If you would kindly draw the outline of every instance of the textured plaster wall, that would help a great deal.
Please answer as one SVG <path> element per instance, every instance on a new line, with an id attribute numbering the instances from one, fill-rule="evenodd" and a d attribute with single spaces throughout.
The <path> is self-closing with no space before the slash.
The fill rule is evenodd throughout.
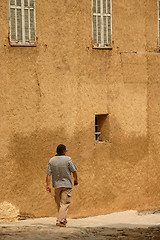
<path id="1" fill-rule="evenodd" d="M 0 56 L 1 86 L 0 90 L 1 108 L 1 123 L 0 148 L 1 170 L 0 179 L 1 185 L 0 204 L 0 218 L 13 217 L 18 216 L 56 216 L 56 207 L 54 201 L 54 193 L 48 194 L 45 189 L 45 179 L 48 161 L 55 153 L 57 144 L 62 143 L 67 144 L 68 152 L 78 166 L 79 186 L 74 189 L 72 203 L 69 212 L 69 217 L 78 217 L 102 214 L 129 209 L 156 209 L 160 207 L 160 172 L 159 150 L 160 140 L 160 105 L 159 89 L 160 57 L 158 50 L 157 2 L 152 0 L 142 1 L 113 1 L 113 50 L 102 50 L 92 49 L 92 34 L 91 1 L 82 0 L 78 1 L 60 0 L 36 1 L 37 34 L 37 47 L 25 48 L 10 47 L 8 40 L 8 4 L 6 0 L 1 0 L 0 7 Z M 106 114 L 109 112 L 110 142 L 94 144 L 94 124 L 95 114 Z"/>

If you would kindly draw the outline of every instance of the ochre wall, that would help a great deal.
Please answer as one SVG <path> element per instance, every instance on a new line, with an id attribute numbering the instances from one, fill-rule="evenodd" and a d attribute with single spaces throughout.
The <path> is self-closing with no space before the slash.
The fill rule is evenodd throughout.
<path id="1" fill-rule="evenodd" d="M 36 1 L 37 34 L 37 47 L 10 47 L 8 40 L 8 4 L 6 0 L 1 0 L 0 5 L 0 74 L 1 121 L 0 148 L 1 169 L 0 180 L 1 184 L 0 203 L 1 219 L 18 215 L 31 217 L 56 216 L 56 206 L 54 202 L 54 193 L 49 194 L 45 189 L 45 180 L 48 161 L 55 153 L 56 146 L 61 142 L 67 146 L 68 152 L 78 167 L 79 185 L 74 188 L 72 202 L 69 212 L 69 217 L 78 217 L 103 214 L 130 209 L 160 209 L 160 162 L 159 158 L 160 150 L 160 82 L 159 78 L 160 70 L 160 56 L 158 50 L 158 30 L 157 1 L 150 0 L 144 1 L 113 0 L 113 50 L 92 49 L 92 32 L 91 1 L 47 0 Z M 95 144 L 94 127 L 95 114 L 109 114 L 110 142 Z"/>

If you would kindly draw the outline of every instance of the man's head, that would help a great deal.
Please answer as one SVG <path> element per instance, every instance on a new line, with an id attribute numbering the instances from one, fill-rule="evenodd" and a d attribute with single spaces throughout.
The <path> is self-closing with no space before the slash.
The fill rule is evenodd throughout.
<path id="1" fill-rule="evenodd" d="M 67 152 L 66 147 L 65 145 L 61 144 L 57 146 L 57 154 L 65 154 Z"/>

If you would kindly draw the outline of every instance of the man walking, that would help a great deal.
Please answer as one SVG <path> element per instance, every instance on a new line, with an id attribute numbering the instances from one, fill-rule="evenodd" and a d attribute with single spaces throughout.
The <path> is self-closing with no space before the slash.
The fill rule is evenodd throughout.
<path id="1" fill-rule="evenodd" d="M 69 206 L 71 201 L 72 187 L 72 177 L 71 173 L 73 173 L 74 181 L 74 185 L 78 185 L 77 173 L 76 172 L 77 168 L 73 161 L 70 157 L 65 155 L 67 151 L 65 145 L 61 144 L 57 146 L 57 154 L 52 158 L 49 161 L 46 179 L 46 190 L 50 192 L 51 192 L 50 182 L 51 174 L 52 176 L 52 184 L 54 189 L 55 187 L 55 201 L 57 205 L 58 213 L 57 221 L 55 226 L 66 227 L 67 222 L 66 218 Z"/>

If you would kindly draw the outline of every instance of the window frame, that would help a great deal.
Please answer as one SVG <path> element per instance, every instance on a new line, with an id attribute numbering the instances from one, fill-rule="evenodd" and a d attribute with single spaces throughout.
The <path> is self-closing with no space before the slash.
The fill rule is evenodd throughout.
<path id="1" fill-rule="evenodd" d="M 92 48 L 103 49 L 112 49 L 112 0 L 96 0 L 92 0 Z M 100 23 L 101 29 L 100 33 L 101 37 L 101 41 L 99 44 L 98 35 L 98 17 L 100 17 Z M 108 42 L 104 43 L 104 26 L 105 26 L 103 17 L 106 17 L 106 37 L 108 41 Z M 104 7 L 103 3 L 105 3 L 102 1 L 106 1 L 106 11 L 104 14 L 103 11 Z M 94 16 L 96 16 L 96 33 L 95 35 L 94 20 Z M 108 26 L 109 24 L 108 20 L 110 17 L 110 37 L 109 36 L 109 30 Z M 97 2 L 100 1 L 100 11 L 98 14 L 98 4 Z M 109 11 L 110 13 L 107 12 L 108 7 L 108 1 L 110 2 L 110 9 Z M 97 40 L 96 43 L 94 41 L 96 35 Z M 96 6 L 94 6 L 94 1 L 95 3 L 96 1 Z M 94 8 L 96 8 L 96 12 L 94 12 Z M 109 37 L 110 39 L 110 43 L 109 41 Z"/>
<path id="2" fill-rule="evenodd" d="M 20 47 L 35 47 L 36 45 L 36 13 L 35 0 L 33 0 L 34 4 L 34 5 L 32 8 L 30 5 L 30 0 L 28 0 L 28 6 L 25 6 L 25 0 L 20 0 L 21 2 L 21 6 L 17 6 L 17 0 L 13 0 L 15 1 L 15 5 L 11 5 L 11 0 L 8 1 L 9 7 L 9 38 L 10 44 L 11 46 Z M 22 40 L 18 40 L 18 27 L 17 22 L 18 14 L 16 17 L 17 12 L 17 8 L 21 10 L 22 23 L 21 21 Z M 12 37 L 12 26 L 11 13 L 11 9 L 15 9 L 15 28 L 16 40 L 13 40 Z M 30 24 L 30 27 L 28 31 L 29 40 L 26 40 L 25 29 L 25 10 L 28 10 L 28 27 Z M 31 20 L 30 11 L 31 10 L 33 10 L 34 22 L 33 21 L 34 31 L 34 40 L 31 40 L 31 23 L 30 18 Z"/>

